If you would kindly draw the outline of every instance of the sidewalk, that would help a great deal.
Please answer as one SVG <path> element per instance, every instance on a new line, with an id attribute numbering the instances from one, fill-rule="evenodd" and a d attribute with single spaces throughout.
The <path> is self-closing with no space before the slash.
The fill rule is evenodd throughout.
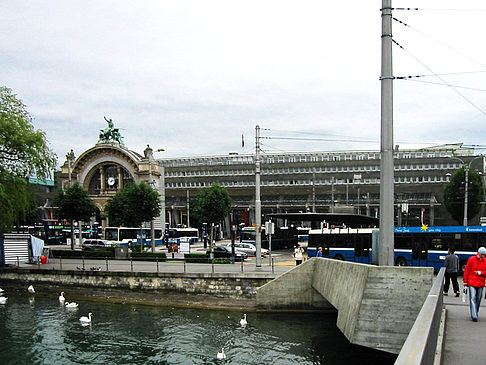
<path id="1" fill-rule="evenodd" d="M 444 297 L 444 305 L 447 311 L 446 316 L 445 339 L 442 360 L 442 365 L 449 365 L 466 364 L 470 365 L 481 364 L 486 364 L 486 349 L 483 345 L 486 332 L 486 309 L 484 309 L 486 300 L 482 298 L 479 322 L 472 322 L 469 309 L 469 299 L 464 304 L 460 297 L 455 297 L 450 287 L 449 295 Z M 462 278 L 459 279 L 461 294 L 462 292 Z"/>

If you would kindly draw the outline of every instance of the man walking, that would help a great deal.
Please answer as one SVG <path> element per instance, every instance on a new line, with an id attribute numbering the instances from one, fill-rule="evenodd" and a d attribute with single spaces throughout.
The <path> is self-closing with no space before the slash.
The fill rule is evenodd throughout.
<path id="1" fill-rule="evenodd" d="M 294 248 L 293 256 L 296 262 L 296 266 L 301 264 L 303 260 L 303 256 L 304 250 L 300 245 L 299 243 L 295 249 Z"/>
<path id="2" fill-rule="evenodd" d="M 463 275 L 464 287 L 469 287 L 470 310 L 472 321 L 478 322 L 478 316 L 484 285 L 485 287 L 486 267 L 486 247 L 480 247 L 477 254 L 469 258 Z"/>
<path id="3" fill-rule="evenodd" d="M 459 260 L 458 256 L 454 254 L 455 250 L 449 247 L 448 254 L 445 259 L 445 278 L 444 291 L 444 295 L 448 295 L 449 285 L 452 280 L 453 290 L 456 297 L 459 297 L 459 286 L 457 281 L 457 277 L 459 269 Z"/>

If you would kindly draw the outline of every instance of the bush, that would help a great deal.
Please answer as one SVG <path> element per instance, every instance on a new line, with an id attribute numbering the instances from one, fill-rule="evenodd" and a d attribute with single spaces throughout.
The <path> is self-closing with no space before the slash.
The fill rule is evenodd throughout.
<path id="1" fill-rule="evenodd" d="M 153 253 L 151 252 L 133 252 L 132 250 L 131 255 L 130 253 L 131 258 L 148 261 L 157 261 L 155 260 L 162 261 L 166 261 L 167 255 L 166 257 L 166 253 L 162 252 Z"/>
<path id="2" fill-rule="evenodd" d="M 60 258 L 58 257 L 67 258 L 92 258 L 90 259 L 97 258 L 103 259 L 110 258 L 115 258 L 115 247 L 107 247 L 105 248 L 93 248 L 89 250 L 77 251 L 79 250 L 51 250 L 51 253 L 54 258 Z"/>
<path id="3" fill-rule="evenodd" d="M 209 254 L 185 254 L 184 256 L 184 260 L 189 263 L 211 263 L 210 256 Z M 227 264 L 231 263 L 231 260 L 227 259 L 214 259 L 214 263 L 217 264 Z"/>

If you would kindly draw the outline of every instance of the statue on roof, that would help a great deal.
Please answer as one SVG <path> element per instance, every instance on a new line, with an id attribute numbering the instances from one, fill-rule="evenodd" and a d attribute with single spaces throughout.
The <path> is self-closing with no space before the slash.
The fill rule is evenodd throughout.
<path id="1" fill-rule="evenodd" d="M 117 143 L 123 146 L 124 144 L 122 139 L 124 139 L 119 131 L 119 128 L 115 128 L 112 119 L 108 119 L 104 117 L 105 121 L 108 123 L 108 127 L 105 128 L 100 130 L 99 139 L 97 143 L 97 144 L 106 143 Z"/>

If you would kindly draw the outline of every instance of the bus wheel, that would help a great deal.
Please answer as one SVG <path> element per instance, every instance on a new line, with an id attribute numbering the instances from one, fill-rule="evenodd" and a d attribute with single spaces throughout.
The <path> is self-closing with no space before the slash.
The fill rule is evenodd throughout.
<path id="1" fill-rule="evenodd" d="M 344 261 L 344 257 L 341 255 L 336 255 L 334 258 L 334 259 L 342 261 Z"/>
<path id="2" fill-rule="evenodd" d="M 467 260 L 462 260 L 460 261 L 459 270 L 459 274 L 463 274 L 465 270 L 467 264 Z"/>
<path id="3" fill-rule="evenodd" d="M 396 261 L 395 265 L 398 266 L 408 266 L 407 264 L 407 260 L 403 257 L 398 257 L 396 260 Z"/>

